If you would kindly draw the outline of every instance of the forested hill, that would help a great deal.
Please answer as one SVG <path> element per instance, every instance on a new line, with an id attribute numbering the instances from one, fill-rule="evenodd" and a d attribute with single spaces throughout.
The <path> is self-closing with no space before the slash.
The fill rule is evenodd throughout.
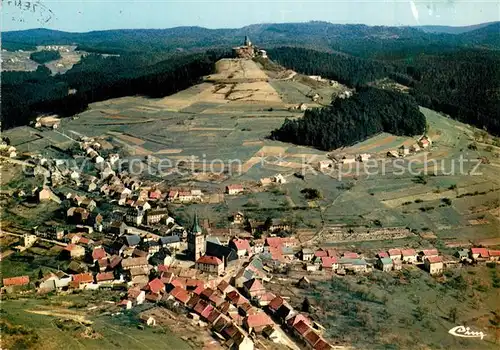
<path id="1" fill-rule="evenodd" d="M 500 135 L 500 53 L 490 50 L 463 49 L 439 54 L 418 54 L 410 55 L 404 59 L 384 61 L 360 58 L 338 53 L 334 54 L 299 48 L 282 47 L 268 50 L 269 56 L 282 65 L 308 75 L 319 75 L 339 81 L 352 87 L 368 84 L 380 79 L 388 77 L 410 88 L 410 94 L 414 96 L 420 105 L 449 114 L 453 118 L 476 126 L 496 135 Z"/>
<path id="2" fill-rule="evenodd" d="M 119 57 L 104 57 L 100 55 L 90 55 L 85 57 L 69 71 L 65 74 L 52 76 L 49 69 L 44 66 L 39 66 L 36 72 L 2 72 L 2 102 L 1 107 L 2 127 L 6 129 L 17 126 L 26 125 L 41 113 L 56 113 L 63 117 L 71 116 L 86 109 L 89 103 L 119 97 L 135 95 L 144 95 L 152 97 L 162 97 L 185 89 L 199 82 L 201 77 L 213 73 L 215 69 L 215 62 L 224 57 L 228 57 L 228 53 L 224 51 L 209 51 L 201 54 L 181 54 L 168 56 L 160 55 L 126 55 Z M 69 89 L 76 89 L 76 93 L 69 95 Z"/>
<path id="3" fill-rule="evenodd" d="M 375 50 L 392 51 L 412 47 L 427 47 L 436 46 L 442 49 L 472 46 L 479 46 L 499 49 L 498 21 L 477 29 L 456 35 L 444 33 L 432 33 L 412 27 L 398 27 L 334 24 L 326 22 L 309 22 L 305 23 L 258 24 L 236 29 L 210 29 L 198 27 L 181 27 L 166 29 L 143 29 L 96 31 L 85 33 L 72 33 L 42 29 L 6 32 L 2 36 L 2 46 L 6 49 L 13 49 L 33 47 L 37 45 L 55 44 L 76 44 L 87 51 L 117 53 L 132 52 L 141 52 L 145 50 L 185 50 L 228 47 L 241 43 L 243 36 L 248 35 L 256 44 L 268 47 L 285 45 L 306 47 L 329 51 L 338 50 L 361 56 L 371 57 Z"/>
<path id="4" fill-rule="evenodd" d="M 272 132 L 271 138 L 285 142 L 290 142 L 295 144 L 311 146 L 327 151 L 352 144 L 384 131 L 396 135 L 416 135 L 424 133 L 426 124 L 425 118 L 419 110 L 417 103 L 410 96 L 388 90 L 384 90 L 371 87 L 363 87 L 352 97 L 348 99 L 336 99 L 331 106 L 307 110 L 303 118 L 295 120 L 286 119 L 282 127 Z"/>

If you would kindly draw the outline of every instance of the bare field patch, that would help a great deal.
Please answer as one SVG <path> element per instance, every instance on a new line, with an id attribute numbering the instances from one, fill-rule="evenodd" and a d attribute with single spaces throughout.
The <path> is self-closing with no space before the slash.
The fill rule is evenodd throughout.
<path id="1" fill-rule="evenodd" d="M 121 133 L 109 131 L 108 134 L 112 135 L 122 140 L 123 141 L 131 143 L 135 145 L 141 145 L 145 143 L 145 141 L 136 137 L 129 135 Z"/>
<path id="2" fill-rule="evenodd" d="M 280 146 L 264 146 L 255 154 L 258 156 L 272 156 L 283 155 L 285 154 L 288 147 Z"/>
<path id="3" fill-rule="evenodd" d="M 183 151 L 183 149 L 164 149 L 154 153 L 159 154 L 173 154 L 182 153 Z"/>
<path id="4" fill-rule="evenodd" d="M 258 140 L 246 140 L 248 141 L 243 141 L 242 145 L 245 146 L 258 146 L 263 144 L 265 142 Z"/>

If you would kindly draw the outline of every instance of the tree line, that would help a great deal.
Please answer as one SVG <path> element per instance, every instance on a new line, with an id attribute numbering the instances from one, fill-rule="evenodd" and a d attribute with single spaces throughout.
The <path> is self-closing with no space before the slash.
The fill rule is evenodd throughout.
<path id="1" fill-rule="evenodd" d="M 387 132 L 395 135 L 406 136 L 421 134 L 425 132 L 426 123 L 425 118 L 414 99 L 410 96 L 393 91 L 364 86 L 360 88 L 353 97 L 346 99 L 337 99 L 330 106 L 306 110 L 303 118 L 293 120 L 287 118 L 282 126 L 271 133 L 271 139 L 303 145 L 311 146 L 326 151 L 353 144 L 381 132 Z"/>
<path id="2" fill-rule="evenodd" d="M 268 53 L 271 58 L 282 65 L 308 75 L 320 75 L 338 81 L 351 87 L 359 87 L 387 77 L 410 88 L 410 92 L 420 105 L 449 114 L 451 117 L 484 129 L 493 134 L 500 135 L 500 100 L 498 91 L 500 78 L 500 56 L 497 51 L 486 49 L 456 49 L 438 53 L 424 53 L 416 47 L 406 50 L 402 59 L 400 52 L 392 56 L 390 51 L 381 50 L 378 54 L 384 60 L 379 60 L 356 57 L 342 53 L 329 53 L 303 48 L 282 47 L 274 49 L 269 49 Z"/>
<path id="3" fill-rule="evenodd" d="M 94 54 L 83 57 L 81 61 L 65 74 L 51 76 L 49 69 L 44 66 L 39 66 L 35 72 L 2 72 L 2 125 L 4 129 L 27 124 L 41 114 L 46 113 L 56 113 L 63 117 L 71 116 L 86 109 L 89 103 L 114 98 L 133 95 L 143 95 L 151 97 L 163 97 L 187 88 L 199 82 L 202 76 L 212 74 L 215 69 L 215 62 L 231 54 L 226 51 L 208 51 L 203 53 L 193 54 L 177 54 L 166 57 L 160 54 L 156 56 L 147 54 L 130 54 L 119 56 L 104 57 L 100 55 Z M 76 89 L 75 93 L 69 93 L 70 89 Z"/>

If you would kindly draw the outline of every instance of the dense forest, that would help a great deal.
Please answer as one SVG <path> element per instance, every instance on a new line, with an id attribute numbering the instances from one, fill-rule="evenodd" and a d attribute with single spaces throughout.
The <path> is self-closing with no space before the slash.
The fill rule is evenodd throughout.
<path id="1" fill-rule="evenodd" d="M 44 64 L 61 58 L 59 51 L 53 50 L 43 50 L 41 51 L 37 51 L 30 54 L 30 59 L 40 64 Z"/>
<path id="2" fill-rule="evenodd" d="M 493 134 L 500 135 L 500 97 L 499 93 L 500 77 L 500 52 L 491 50 L 463 49 L 437 54 L 417 54 L 418 49 L 406 59 L 382 60 L 366 59 L 340 53 L 328 53 L 302 48 L 283 47 L 268 50 L 268 54 L 278 63 L 302 73 L 313 75 L 321 75 L 353 87 L 370 83 L 382 78 L 388 77 L 399 83 L 411 88 L 410 92 L 420 105 L 449 114 L 451 117 L 487 130 Z"/>
<path id="3" fill-rule="evenodd" d="M 117 57 L 105 57 L 95 54 L 86 56 L 66 74 L 51 76 L 49 69 L 44 66 L 39 66 L 35 72 L 2 72 L 2 127 L 6 129 L 16 126 L 25 125 L 41 113 L 56 113 L 63 117 L 73 115 L 86 109 L 89 103 L 119 97 L 134 95 L 143 95 L 153 97 L 162 97 L 187 88 L 199 82 L 202 76 L 213 73 L 215 66 L 215 62 L 230 53 L 223 51 L 210 51 L 199 54 L 182 54 L 166 56 L 149 54 L 139 55 L 130 54 Z M 76 94 L 68 94 L 69 89 L 76 89 Z"/>
<path id="4" fill-rule="evenodd" d="M 426 123 L 424 115 L 420 112 L 417 104 L 412 97 L 397 92 L 370 87 L 361 87 L 354 96 L 348 99 L 337 99 L 328 107 L 306 110 L 304 117 L 296 120 L 286 119 L 281 128 L 273 131 L 271 135 L 272 139 L 303 145 L 311 146 L 327 151 L 344 146 L 350 145 L 381 132 L 386 132 L 397 135 L 417 135 L 425 132 Z"/>

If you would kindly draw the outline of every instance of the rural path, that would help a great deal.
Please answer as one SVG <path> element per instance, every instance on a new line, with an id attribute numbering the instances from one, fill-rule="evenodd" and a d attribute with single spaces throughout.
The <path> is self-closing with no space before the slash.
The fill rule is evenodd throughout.
<path id="1" fill-rule="evenodd" d="M 30 163 L 19 160 L 4 156 L 0 156 L 0 158 L 7 161 L 8 162 L 15 164 L 32 167 L 35 167 L 35 165 Z"/>
<path id="2" fill-rule="evenodd" d="M 65 243 L 53 240 L 38 237 L 38 240 L 51 243 L 65 247 L 67 246 L 67 243 Z M 2 235 L 4 234 L 18 237 L 22 238 L 23 236 L 23 235 L 5 231 L 0 229 L 0 235 Z"/>

